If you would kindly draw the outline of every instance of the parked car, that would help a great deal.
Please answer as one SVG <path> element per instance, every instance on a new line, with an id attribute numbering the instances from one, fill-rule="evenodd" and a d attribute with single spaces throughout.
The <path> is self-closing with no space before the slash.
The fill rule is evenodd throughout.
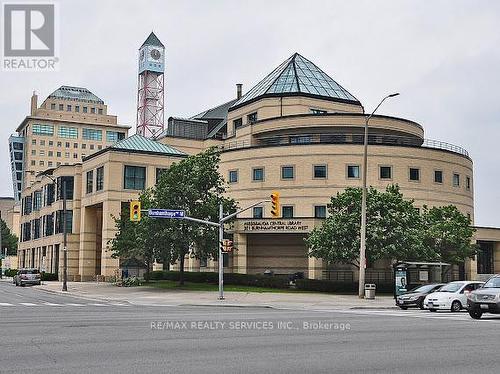
<path id="1" fill-rule="evenodd" d="M 28 268 L 22 268 L 24 269 L 19 269 L 17 273 L 13 278 L 13 283 L 17 286 L 24 286 L 27 284 L 31 284 L 40 285 L 41 283 L 41 275 L 38 269 Z"/>
<path id="2" fill-rule="evenodd" d="M 424 310 L 424 300 L 427 295 L 436 291 L 445 285 L 442 283 L 436 283 L 434 284 L 428 284 L 419 286 L 401 295 L 396 298 L 396 305 L 402 309 L 405 310 L 411 307 L 417 307 Z"/>
<path id="3" fill-rule="evenodd" d="M 469 315 L 475 319 L 480 319 L 483 313 L 487 313 L 500 314 L 500 275 L 495 275 L 488 279 L 484 285 L 476 290 L 470 293 L 467 300 Z"/>
<path id="4" fill-rule="evenodd" d="M 454 281 L 445 285 L 437 291 L 426 296 L 424 300 L 424 308 L 434 312 L 437 310 L 449 310 L 453 312 L 458 312 L 467 306 L 467 295 L 481 286 L 485 282 L 471 281 Z"/>

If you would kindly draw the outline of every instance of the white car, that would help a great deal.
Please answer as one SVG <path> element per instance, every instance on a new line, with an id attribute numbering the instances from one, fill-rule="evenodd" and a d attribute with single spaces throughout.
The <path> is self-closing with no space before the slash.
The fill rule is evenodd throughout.
<path id="1" fill-rule="evenodd" d="M 473 281 L 455 281 L 447 284 L 437 291 L 426 296 L 423 304 L 424 308 L 434 312 L 437 310 L 449 310 L 453 312 L 457 312 L 467 307 L 467 295 L 472 291 L 480 287 L 485 282 Z"/>

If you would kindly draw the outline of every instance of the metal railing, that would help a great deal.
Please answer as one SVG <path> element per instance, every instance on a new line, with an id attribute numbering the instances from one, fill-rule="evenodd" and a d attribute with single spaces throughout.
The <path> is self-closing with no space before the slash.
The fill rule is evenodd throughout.
<path id="1" fill-rule="evenodd" d="M 230 150 L 234 149 L 247 148 L 251 146 L 268 146 L 322 144 L 364 144 L 364 134 L 338 133 L 332 133 L 330 134 L 298 134 L 256 138 L 255 143 L 252 145 L 249 140 L 229 142 L 225 143 L 218 148 L 222 150 Z M 390 135 L 374 134 L 368 136 L 368 144 L 373 145 L 403 146 L 414 147 L 421 147 L 449 151 L 469 158 L 469 154 L 467 150 L 459 146 L 437 140 L 423 139 L 416 137 Z"/>

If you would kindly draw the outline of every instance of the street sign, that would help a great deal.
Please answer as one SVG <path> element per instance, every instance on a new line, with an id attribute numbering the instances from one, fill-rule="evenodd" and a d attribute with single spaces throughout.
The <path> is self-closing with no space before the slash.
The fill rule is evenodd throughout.
<path id="1" fill-rule="evenodd" d="M 152 218 L 166 218 L 181 219 L 185 217 L 185 211 L 183 210 L 160 209 L 149 209 L 148 212 L 148 216 Z"/>

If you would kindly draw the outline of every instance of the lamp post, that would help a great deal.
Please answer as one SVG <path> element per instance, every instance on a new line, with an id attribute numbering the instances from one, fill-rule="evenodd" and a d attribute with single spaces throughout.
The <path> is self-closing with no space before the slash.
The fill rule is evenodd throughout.
<path id="1" fill-rule="evenodd" d="M 63 232 L 63 278 L 62 291 L 67 291 L 67 260 L 68 262 L 67 253 L 67 237 L 66 220 L 67 210 L 66 205 L 67 207 L 66 200 L 66 185 L 67 183 L 65 179 L 62 179 L 62 184 L 63 206 L 62 220 Z M 44 176 L 51 180 L 55 184 L 56 188 L 56 193 L 60 186 L 59 185 L 56 179 L 44 174 Z"/>
<path id="2" fill-rule="evenodd" d="M 364 133 L 363 165 L 362 170 L 362 195 L 361 218 L 360 246 L 359 269 L 359 283 L 358 294 L 359 298 L 364 298 L 364 289 L 366 265 L 366 222 L 367 188 L 367 160 L 368 138 L 368 122 L 385 100 L 399 95 L 399 93 L 394 93 L 384 97 L 369 116 L 368 115 L 365 120 Z"/>

